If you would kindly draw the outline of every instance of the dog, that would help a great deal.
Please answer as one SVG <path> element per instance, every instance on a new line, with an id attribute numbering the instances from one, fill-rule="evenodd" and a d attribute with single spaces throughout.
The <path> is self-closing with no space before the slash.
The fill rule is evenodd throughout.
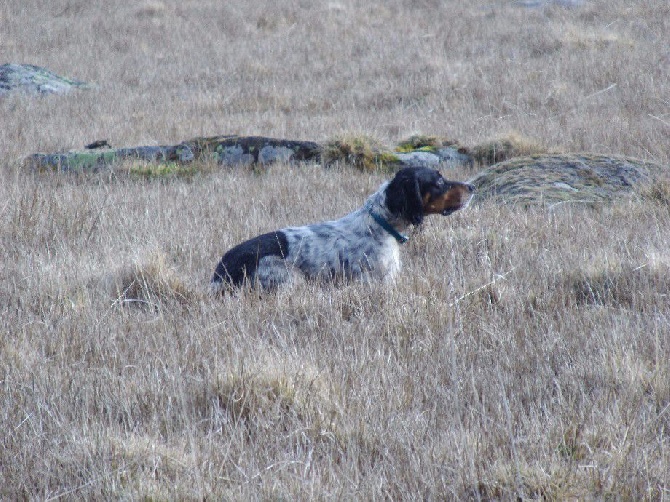
<path id="1" fill-rule="evenodd" d="M 446 216 L 467 207 L 476 189 L 468 183 L 445 180 L 438 170 L 426 168 L 401 168 L 392 179 L 382 184 L 379 189 L 366 200 L 362 207 L 337 220 L 286 228 L 260 235 L 237 245 L 225 253 L 216 268 L 211 281 L 212 292 L 222 292 L 248 283 L 271 291 L 282 285 L 289 284 L 300 274 L 308 279 L 331 281 L 339 279 L 352 280 L 359 279 L 392 281 L 400 269 L 399 245 L 409 240 L 402 232 L 412 225 L 419 226 L 427 215 L 437 214 Z"/>

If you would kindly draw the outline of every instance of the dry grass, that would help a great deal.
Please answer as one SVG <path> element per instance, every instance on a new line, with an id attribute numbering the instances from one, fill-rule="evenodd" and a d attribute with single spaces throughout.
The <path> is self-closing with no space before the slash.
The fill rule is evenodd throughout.
<path id="1" fill-rule="evenodd" d="M 11 97 L 0 101 L 0 165 L 3 176 L 0 191 L 0 498 L 65 499 L 564 499 L 665 499 L 670 492 L 670 289 L 670 219 L 668 187 L 646 188 L 638 196 L 595 205 L 563 204 L 550 211 L 485 201 L 447 219 L 432 217 L 403 250 L 404 271 L 394 288 L 356 284 L 333 287 L 304 284 L 263 297 L 249 291 L 215 300 L 206 294 L 207 282 L 220 255 L 232 244 L 261 231 L 339 216 L 358 206 L 385 175 L 343 168 L 273 166 L 266 171 L 208 169 L 188 177 L 135 176 L 119 171 L 75 176 L 21 173 L 14 160 L 28 153 L 73 148 L 104 137 L 114 145 L 163 144 L 217 134 L 253 134 L 323 141 L 359 130 L 390 145 L 413 134 L 436 135 L 473 145 L 514 132 L 552 149 L 626 155 L 668 165 L 668 2 L 587 2 L 583 7 L 530 9 L 490 3 L 251 3 L 233 7 L 217 2 L 9 2 L 0 5 L 0 61 L 34 63 L 99 86 L 94 90 L 52 98 Z M 474 172 L 449 172 L 449 178 L 466 179 Z"/>
<path id="2" fill-rule="evenodd" d="M 542 154 L 547 153 L 546 147 L 529 138 L 522 137 L 514 132 L 507 135 L 500 136 L 484 142 L 473 147 L 472 152 L 474 160 L 478 162 L 480 166 L 485 166 L 495 164 L 513 158 Z"/>

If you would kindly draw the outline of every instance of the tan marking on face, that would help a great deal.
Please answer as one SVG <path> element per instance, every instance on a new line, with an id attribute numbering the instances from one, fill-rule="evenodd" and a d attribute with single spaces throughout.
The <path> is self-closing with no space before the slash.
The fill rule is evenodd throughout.
<path id="1" fill-rule="evenodd" d="M 427 214 L 440 214 L 446 210 L 458 210 L 465 206 L 471 197 L 471 193 L 467 186 L 458 184 L 454 186 L 439 196 L 431 198 L 431 194 L 426 194 L 423 199 L 424 213 Z"/>

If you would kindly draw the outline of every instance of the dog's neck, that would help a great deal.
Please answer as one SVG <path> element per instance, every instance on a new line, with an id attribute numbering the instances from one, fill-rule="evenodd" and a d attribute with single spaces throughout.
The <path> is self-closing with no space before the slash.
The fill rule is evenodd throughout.
<path id="1" fill-rule="evenodd" d="M 410 222 L 401 216 L 392 214 L 389 210 L 386 201 L 386 190 L 390 182 L 385 182 L 376 192 L 368 197 L 362 209 L 369 213 L 373 213 L 388 223 L 396 232 L 400 233 L 404 231 L 410 226 Z"/>

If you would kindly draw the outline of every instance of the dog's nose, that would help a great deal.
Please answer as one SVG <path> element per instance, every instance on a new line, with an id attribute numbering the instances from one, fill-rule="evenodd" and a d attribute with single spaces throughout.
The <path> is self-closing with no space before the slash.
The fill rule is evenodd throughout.
<path id="1" fill-rule="evenodd" d="M 470 193 L 474 193 L 476 190 L 475 186 L 471 184 L 467 183 L 466 182 L 466 187 Z"/>

